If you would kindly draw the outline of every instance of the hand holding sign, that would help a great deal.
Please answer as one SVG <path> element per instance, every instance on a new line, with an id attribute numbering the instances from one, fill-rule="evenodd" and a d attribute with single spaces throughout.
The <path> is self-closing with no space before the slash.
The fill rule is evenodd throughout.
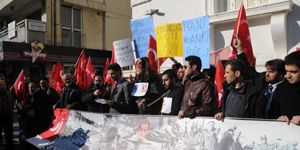
<path id="1" fill-rule="evenodd" d="M 140 97 L 145 95 L 146 94 L 148 90 L 148 86 L 149 84 L 145 82 L 141 82 L 143 83 L 135 83 L 132 90 L 131 95 L 136 97 Z"/>

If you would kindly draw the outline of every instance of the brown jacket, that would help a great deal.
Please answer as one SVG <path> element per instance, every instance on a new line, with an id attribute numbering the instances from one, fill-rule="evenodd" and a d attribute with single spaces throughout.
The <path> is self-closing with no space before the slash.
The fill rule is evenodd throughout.
<path id="1" fill-rule="evenodd" d="M 184 113 L 184 117 L 195 118 L 193 117 L 200 116 L 213 116 L 215 113 L 217 106 L 217 99 L 215 96 L 215 89 L 213 84 L 206 78 L 202 74 L 199 74 L 192 76 L 190 80 L 186 81 L 185 85 L 184 86 L 184 95 L 183 100 L 181 105 L 181 109 Z"/>

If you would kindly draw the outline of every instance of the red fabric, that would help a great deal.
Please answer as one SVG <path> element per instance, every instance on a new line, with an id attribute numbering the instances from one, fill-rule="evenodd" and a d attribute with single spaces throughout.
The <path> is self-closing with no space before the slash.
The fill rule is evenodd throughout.
<path id="1" fill-rule="evenodd" d="M 240 8 L 236 22 L 234 27 L 234 31 L 232 36 L 231 45 L 233 49 L 233 53 L 231 53 L 235 55 L 237 54 L 237 50 L 234 48 L 233 43 L 234 39 L 236 36 L 237 35 L 239 39 L 240 39 L 243 46 L 243 50 L 248 59 L 249 63 L 252 65 L 256 64 L 255 63 L 255 59 L 252 48 L 250 35 L 248 22 L 247 20 L 246 13 L 243 3 Z"/>
<path id="2" fill-rule="evenodd" d="M 158 68 L 160 68 L 157 66 L 161 66 L 161 64 L 168 58 L 159 58 L 158 60 L 157 55 L 156 41 L 152 36 L 151 34 L 150 36 L 148 50 L 148 54 L 147 54 L 151 68 L 153 71 L 157 73 L 158 72 Z"/>
<path id="3" fill-rule="evenodd" d="M 115 54 L 114 45 L 112 45 L 112 54 L 110 64 L 112 64 L 116 63 Z"/>
<path id="4" fill-rule="evenodd" d="M 61 94 L 63 86 L 64 86 L 64 83 L 62 77 L 62 68 L 63 68 L 61 63 L 59 62 L 58 61 L 56 65 L 53 65 L 51 73 L 50 72 L 49 83 L 50 87 L 51 87 L 57 91 L 57 92 Z"/>
<path id="5" fill-rule="evenodd" d="M 216 64 L 218 63 L 215 61 L 220 60 L 229 60 L 236 59 L 236 55 L 234 55 L 232 54 L 232 50 L 231 46 L 226 46 L 228 47 L 225 47 L 214 52 L 210 54 L 210 57 L 211 63 Z"/>
<path id="6" fill-rule="evenodd" d="M 296 51 L 300 51 L 300 48 L 296 48 Z"/>
<path id="7" fill-rule="evenodd" d="M 28 103 L 27 100 L 25 88 L 24 77 L 25 77 L 24 74 L 23 70 L 22 70 L 19 75 L 14 84 L 14 88 L 15 94 L 20 103 L 21 103 L 22 107 L 25 107 L 27 104 Z"/>
<path id="8" fill-rule="evenodd" d="M 65 108 L 57 108 L 54 110 L 54 114 L 55 118 L 52 123 L 53 124 L 49 129 L 44 132 L 38 135 L 41 137 L 45 139 L 52 140 L 59 135 L 62 130 L 64 127 L 67 121 L 69 114 L 69 110 Z"/>
<path id="9" fill-rule="evenodd" d="M 108 83 L 112 85 L 113 83 L 113 81 L 111 77 L 109 76 L 108 71 L 108 66 L 110 65 L 109 60 L 109 58 L 107 58 L 106 61 L 103 72 L 103 83 L 101 84 Z M 111 60 L 110 62 L 112 62 Z"/>
<path id="10" fill-rule="evenodd" d="M 89 85 L 87 85 L 87 76 L 85 68 L 86 70 L 86 56 L 84 50 L 83 50 L 76 64 L 75 69 L 75 75 L 77 82 L 76 82 L 78 87 L 82 89 L 82 90 L 86 90 L 87 89 Z"/>
<path id="11" fill-rule="evenodd" d="M 89 56 L 87 63 L 86 69 L 87 77 L 87 85 L 91 85 L 94 81 L 94 78 L 96 74 L 95 73 L 94 68 L 92 64 L 91 58 Z"/>
<path id="12" fill-rule="evenodd" d="M 223 91 L 224 74 L 225 74 L 224 68 L 220 60 L 217 60 L 216 65 L 215 81 L 215 83 L 217 88 L 218 96 L 218 107 L 220 108 L 222 104 L 223 92 Z"/>

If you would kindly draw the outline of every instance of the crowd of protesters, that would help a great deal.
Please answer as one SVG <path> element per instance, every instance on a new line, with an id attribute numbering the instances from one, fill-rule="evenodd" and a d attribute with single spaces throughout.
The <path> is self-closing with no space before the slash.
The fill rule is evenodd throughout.
<path id="1" fill-rule="evenodd" d="M 209 116 L 214 117 L 218 120 L 222 120 L 226 117 L 252 118 L 276 119 L 300 125 L 300 52 L 293 52 L 286 56 L 285 60 L 277 59 L 267 61 L 265 65 L 266 70 L 262 73 L 258 73 L 253 66 L 250 65 L 245 54 L 244 54 L 241 42 L 238 39 L 234 46 L 237 48 L 237 59 L 233 60 L 228 60 L 224 65 L 225 71 L 223 89 L 222 105 L 218 107 L 218 96 L 214 82 L 214 71 L 210 70 L 205 70 L 201 71 L 202 67 L 201 60 L 198 56 L 186 56 L 184 66 L 173 60 L 175 63 L 172 68 L 165 71 L 160 75 L 150 68 L 149 60 L 146 57 L 140 58 L 136 61 L 135 68 L 136 73 L 134 78 L 127 79 L 123 77 L 122 69 L 117 63 L 111 64 L 108 68 L 108 73 L 114 82 L 111 84 L 103 84 L 102 79 L 102 75 L 96 75 L 93 83 L 86 91 L 82 91 L 77 85 L 72 74 L 66 72 L 63 76 L 64 86 L 60 94 L 49 86 L 49 82 L 47 78 L 42 78 L 39 83 L 39 87 L 35 82 L 27 82 L 27 96 L 28 102 L 24 105 L 18 105 L 18 110 L 20 129 L 20 140 L 21 142 L 42 132 L 51 126 L 51 122 L 54 116 L 53 111 L 54 108 L 64 108 L 81 110 L 104 113 L 137 114 L 166 115 L 176 115 L 180 118 L 193 118 L 199 116 Z M 12 112 L 16 99 L 13 89 L 7 89 L 5 76 L 0 76 L 0 123 L 5 132 L 6 143 L 12 145 L 12 135 L 13 127 Z M 131 92 L 135 83 L 148 83 L 148 90 L 144 96 L 136 97 L 132 96 Z M 171 111 L 169 113 L 161 112 L 162 104 L 165 97 L 172 99 Z"/>

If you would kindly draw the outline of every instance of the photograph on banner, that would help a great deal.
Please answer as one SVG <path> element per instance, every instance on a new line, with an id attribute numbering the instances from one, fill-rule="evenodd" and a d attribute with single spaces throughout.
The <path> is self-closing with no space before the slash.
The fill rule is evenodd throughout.
<path id="1" fill-rule="evenodd" d="M 155 37 L 155 33 L 153 21 L 152 16 L 148 16 L 140 19 L 133 20 L 130 22 L 132 37 L 134 42 L 136 55 L 136 58 L 147 57 L 148 47 L 150 35 L 151 35 L 154 37 Z"/>
<path id="2" fill-rule="evenodd" d="M 200 17 L 187 20 L 182 21 L 183 36 L 184 58 L 188 56 L 194 55 L 200 57 L 202 62 L 202 68 L 206 69 L 210 67 L 209 55 L 210 51 L 210 36 L 209 17 L 207 16 L 204 16 Z"/>
<path id="3" fill-rule="evenodd" d="M 133 53 L 132 42 L 131 44 L 131 39 L 127 38 L 129 39 L 124 39 L 116 41 L 113 42 L 113 44 L 115 52 L 115 57 L 118 64 L 122 67 L 124 67 L 129 66 L 134 64 L 135 58 Z"/>
<path id="4" fill-rule="evenodd" d="M 159 150 L 168 149 L 207 149 L 211 150 L 220 149 L 237 149 L 241 150 L 256 149 L 272 150 L 273 149 L 300 149 L 300 127 L 293 124 L 288 125 L 286 122 L 282 122 L 275 120 L 242 120 L 231 118 L 227 118 L 223 121 L 218 121 L 213 118 L 203 117 L 178 119 L 177 116 L 126 115 L 110 114 L 103 114 L 84 112 L 71 110 L 66 124 L 59 137 L 43 146 L 60 149 L 97 149 L 100 147 L 109 150 L 120 149 L 124 150 L 141 149 L 151 150 L 155 149 Z"/>
<path id="5" fill-rule="evenodd" d="M 158 58 L 165 57 L 170 57 L 183 56 L 183 46 L 182 41 L 183 43 L 182 36 L 182 27 L 181 23 L 177 23 L 173 24 L 166 24 L 157 26 L 155 31 L 156 31 L 157 51 Z"/>

